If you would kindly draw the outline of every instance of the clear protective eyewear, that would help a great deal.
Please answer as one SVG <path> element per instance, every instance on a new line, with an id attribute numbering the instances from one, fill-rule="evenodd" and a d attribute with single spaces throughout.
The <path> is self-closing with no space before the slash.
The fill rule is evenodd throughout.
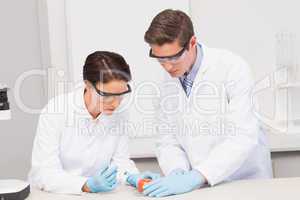
<path id="1" fill-rule="evenodd" d="M 110 102 L 115 99 L 117 98 L 119 99 L 123 99 L 125 95 L 126 95 L 132 92 L 131 88 L 129 84 L 127 84 L 127 88 L 129 88 L 125 91 L 120 93 L 114 93 L 104 92 L 98 89 L 97 88 L 95 83 L 94 82 L 93 86 L 97 94 L 102 98 L 104 102 Z"/>

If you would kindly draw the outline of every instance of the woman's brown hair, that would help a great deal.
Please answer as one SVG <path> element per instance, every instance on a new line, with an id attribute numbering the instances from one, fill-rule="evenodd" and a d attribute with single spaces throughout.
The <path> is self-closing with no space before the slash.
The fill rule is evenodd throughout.
<path id="1" fill-rule="evenodd" d="M 95 84 L 98 82 L 105 83 L 107 83 L 113 80 L 122 80 L 128 82 L 131 80 L 131 74 L 129 66 L 123 57 L 117 53 L 105 51 L 96 51 L 88 56 L 83 67 L 83 79 Z"/>

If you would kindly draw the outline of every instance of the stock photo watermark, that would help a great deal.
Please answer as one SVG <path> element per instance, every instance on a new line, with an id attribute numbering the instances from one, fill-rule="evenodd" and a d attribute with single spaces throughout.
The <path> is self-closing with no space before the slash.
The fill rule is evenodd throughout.
<path id="1" fill-rule="evenodd" d="M 132 86 L 132 93 L 123 98 L 120 107 L 113 112 L 117 115 L 132 114 L 131 111 L 139 116 L 144 118 L 136 121 L 134 116 L 125 116 L 126 123 L 120 122 L 115 122 L 117 128 L 110 127 L 108 131 L 107 129 L 103 132 L 109 132 L 117 135 L 121 128 L 126 134 L 134 137 L 136 133 L 145 132 L 155 135 L 160 130 L 159 132 L 168 132 L 176 130 L 179 135 L 183 134 L 190 135 L 196 134 L 205 135 L 214 135 L 223 133 L 230 135 L 234 135 L 236 131 L 236 125 L 239 121 L 232 116 L 235 108 L 230 101 L 231 95 L 228 91 L 238 88 L 240 83 L 232 81 L 219 83 L 207 81 L 201 81 L 194 84 L 193 89 L 193 93 L 187 102 L 180 84 L 174 81 L 158 83 L 153 81 L 144 81 L 139 83 L 133 82 L 128 83 Z M 33 69 L 22 73 L 18 77 L 12 89 L 16 104 L 23 112 L 30 114 L 63 114 L 67 112 L 71 109 L 75 115 L 67 117 L 68 126 L 81 126 L 80 117 L 86 113 L 86 108 L 76 102 L 76 95 L 63 95 L 67 92 L 82 95 L 82 90 L 85 86 L 85 81 L 80 81 L 76 82 L 68 81 L 68 77 L 64 71 L 53 68 L 46 69 Z M 288 94 L 284 95 L 284 87 L 278 92 L 278 87 L 283 86 L 288 83 L 288 68 L 281 68 L 262 79 L 254 83 L 250 88 L 246 88 L 243 94 L 243 98 L 250 102 L 240 112 L 250 112 L 247 114 L 253 114 L 263 125 L 272 126 L 279 116 L 283 117 L 284 111 L 289 109 Z M 44 85 L 47 92 L 47 99 L 53 102 L 44 108 L 38 109 L 31 108 L 24 103 L 21 94 L 21 89 L 25 82 L 33 76 L 40 76 L 49 83 Z M 273 110 L 272 114 L 267 115 L 261 111 L 259 96 L 265 92 L 271 92 L 273 96 Z M 170 116 L 177 120 L 187 116 L 193 118 L 192 123 L 183 120 L 181 124 L 186 125 L 181 127 L 171 125 L 175 121 L 167 122 Z M 78 135 L 93 135 L 93 132 L 102 132 L 96 129 L 104 129 L 100 126 L 92 130 L 83 131 Z M 160 115 L 164 115 L 160 119 L 160 124 L 154 123 L 154 119 L 159 117 Z M 220 120 L 209 120 L 215 116 L 220 119 L 226 119 L 219 123 Z M 239 103 L 239 100 L 233 103 Z"/>

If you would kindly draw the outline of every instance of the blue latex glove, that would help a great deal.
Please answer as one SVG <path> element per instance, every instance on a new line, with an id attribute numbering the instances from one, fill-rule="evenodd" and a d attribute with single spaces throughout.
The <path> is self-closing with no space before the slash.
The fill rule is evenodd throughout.
<path id="1" fill-rule="evenodd" d="M 100 173 L 94 176 L 89 178 L 86 183 L 88 188 L 89 188 L 92 193 L 105 192 L 111 191 L 115 189 L 117 185 L 117 167 L 115 166 L 110 167 L 106 166 L 100 170 Z"/>
<path id="2" fill-rule="evenodd" d="M 166 196 L 180 194 L 192 191 L 201 187 L 204 185 L 206 180 L 202 174 L 196 170 L 191 170 L 191 171 L 176 173 L 172 173 L 169 175 L 163 178 L 158 179 L 150 183 L 144 185 L 144 195 L 146 195 L 152 197 L 164 197 Z"/>
<path id="3" fill-rule="evenodd" d="M 144 172 L 139 174 L 128 174 L 127 182 L 131 185 L 135 187 L 137 187 L 138 183 L 138 181 L 142 179 L 147 179 L 145 178 L 155 180 L 159 178 L 160 178 L 160 174 L 151 172 L 149 171 Z"/>
<path id="4" fill-rule="evenodd" d="M 171 171 L 169 175 L 178 174 L 183 174 L 187 172 L 187 171 L 184 170 L 180 168 L 178 168 L 176 169 L 172 171 Z"/>

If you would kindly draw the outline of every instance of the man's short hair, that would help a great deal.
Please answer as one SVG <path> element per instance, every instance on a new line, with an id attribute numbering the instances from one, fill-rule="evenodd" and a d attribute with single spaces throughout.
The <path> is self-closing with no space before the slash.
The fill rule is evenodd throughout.
<path id="1" fill-rule="evenodd" d="M 179 10 L 166 9 L 155 16 L 150 25 L 144 36 L 144 40 L 148 43 L 158 45 L 160 46 L 166 43 L 171 43 L 178 39 L 179 43 L 182 47 L 186 45 L 190 40 L 193 35 L 194 37 L 194 30 L 193 25 L 191 19 L 188 15 L 183 12 Z"/>

